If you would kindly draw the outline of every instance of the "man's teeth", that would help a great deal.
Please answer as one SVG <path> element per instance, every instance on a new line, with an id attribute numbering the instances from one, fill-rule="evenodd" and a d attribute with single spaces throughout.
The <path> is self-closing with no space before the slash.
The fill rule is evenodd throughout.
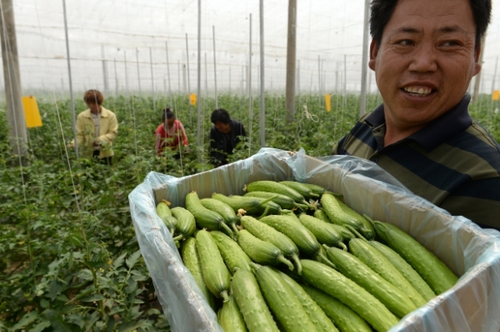
<path id="1" fill-rule="evenodd" d="M 432 91 L 432 89 L 426 88 L 421 88 L 423 87 L 417 88 L 416 88 L 407 87 L 403 88 L 405 92 L 412 93 L 410 94 L 423 95 L 427 95 L 431 93 Z"/>

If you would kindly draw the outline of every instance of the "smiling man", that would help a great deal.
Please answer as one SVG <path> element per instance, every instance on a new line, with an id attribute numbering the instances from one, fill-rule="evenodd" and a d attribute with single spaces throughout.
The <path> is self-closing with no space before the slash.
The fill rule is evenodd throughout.
<path id="1" fill-rule="evenodd" d="M 348 135 L 341 139 L 333 153 L 357 156 L 373 161 L 391 174 L 414 193 L 447 210 L 454 215 L 463 215 L 483 227 L 500 229 L 500 146 L 484 129 L 470 117 L 468 110 L 470 97 L 467 91 L 472 77 L 480 71 L 481 38 L 485 33 L 490 20 L 491 0 L 372 0 L 370 30 L 372 37 L 369 66 L 375 73 L 378 87 L 383 99 L 383 104 L 361 118 Z"/>

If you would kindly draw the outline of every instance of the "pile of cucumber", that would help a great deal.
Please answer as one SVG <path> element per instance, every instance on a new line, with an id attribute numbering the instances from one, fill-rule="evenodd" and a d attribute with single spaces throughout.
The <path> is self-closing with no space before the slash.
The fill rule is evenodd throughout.
<path id="1" fill-rule="evenodd" d="M 157 215 L 163 220 L 180 250 L 184 264 L 192 274 L 211 307 L 217 312 L 218 322 L 226 332 L 235 331 L 387 331 L 406 315 L 453 286 L 459 278 L 431 252 L 405 232 L 390 223 L 371 220 L 368 216 L 360 214 L 344 203 L 341 196 L 326 190 L 321 186 L 293 181 L 275 181 L 263 180 L 249 183 L 245 186 L 243 195 L 228 195 L 213 193 L 212 197 L 200 198 L 195 191 L 186 195 L 186 207 L 170 207 L 166 200 L 156 206 Z"/>

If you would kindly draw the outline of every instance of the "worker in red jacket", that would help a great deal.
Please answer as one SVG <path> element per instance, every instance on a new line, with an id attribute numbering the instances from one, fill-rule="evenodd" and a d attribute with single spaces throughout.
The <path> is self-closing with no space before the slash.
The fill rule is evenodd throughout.
<path id="1" fill-rule="evenodd" d="M 165 108 L 162 113 L 162 124 L 160 124 L 156 130 L 155 135 L 155 151 L 157 156 L 161 156 L 163 151 L 167 147 L 172 150 L 176 150 L 178 152 L 173 156 L 177 159 L 180 159 L 181 143 L 186 149 L 188 145 L 188 139 L 183 125 L 180 121 L 176 119 L 174 112 L 169 108 Z"/>

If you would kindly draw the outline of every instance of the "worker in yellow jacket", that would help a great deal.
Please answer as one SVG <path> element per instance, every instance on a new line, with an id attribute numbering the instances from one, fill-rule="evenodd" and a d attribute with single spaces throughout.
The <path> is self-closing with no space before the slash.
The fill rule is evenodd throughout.
<path id="1" fill-rule="evenodd" d="M 116 116 L 113 112 L 103 107 L 102 105 L 104 98 L 100 91 L 93 89 L 85 92 L 83 99 L 88 107 L 88 109 L 82 112 L 77 116 L 76 125 L 76 133 L 79 155 L 86 158 L 96 158 L 106 164 L 111 165 L 114 153 L 112 149 L 112 141 L 116 138 L 118 131 L 118 124 Z M 74 147 L 74 140 L 67 146 Z"/>

